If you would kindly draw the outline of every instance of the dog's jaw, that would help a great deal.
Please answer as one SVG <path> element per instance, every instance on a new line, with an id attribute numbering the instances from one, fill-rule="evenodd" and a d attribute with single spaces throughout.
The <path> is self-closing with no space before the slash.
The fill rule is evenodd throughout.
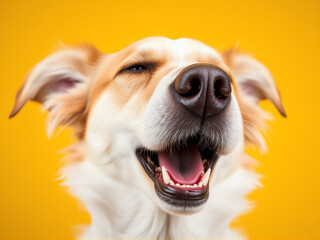
<path id="1" fill-rule="evenodd" d="M 129 238 L 144 239 L 243 239 L 244 238 L 230 228 L 230 221 L 240 214 L 248 210 L 250 205 L 243 198 L 246 194 L 256 188 L 258 184 L 258 177 L 251 172 L 242 168 L 236 168 L 238 169 L 221 183 L 212 178 L 211 193 L 206 204 L 202 206 L 198 213 L 193 214 L 189 216 L 184 216 L 168 214 L 156 205 L 155 201 L 166 210 L 172 206 L 162 206 L 166 204 L 155 196 L 149 196 L 149 191 L 153 188 L 145 188 L 141 189 L 113 179 L 113 177 L 105 173 L 90 160 L 87 159 L 66 167 L 62 170 L 62 174 L 65 180 L 64 182 L 68 187 L 73 195 L 84 203 L 90 214 L 92 223 L 86 230 L 80 239 L 104 239 L 108 238 L 127 239 Z M 126 231 L 123 231 L 124 224 Z M 174 213 L 177 209 L 172 209 Z"/>

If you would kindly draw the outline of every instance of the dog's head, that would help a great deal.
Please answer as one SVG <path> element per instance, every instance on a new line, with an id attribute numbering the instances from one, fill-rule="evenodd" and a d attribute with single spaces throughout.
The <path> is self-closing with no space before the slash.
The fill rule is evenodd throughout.
<path id="1" fill-rule="evenodd" d="M 209 195 L 209 185 L 223 180 L 240 165 L 244 144 L 251 143 L 264 149 L 264 141 L 257 129 L 263 125 L 264 115 L 257 103 L 263 99 L 269 99 L 285 117 L 279 93 L 268 70 L 260 63 L 251 57 L 235 50 L 230 50 L 220 53 L 200 42 L 189 39 L 172 40 L 158 37 L 141 40 L 118 52 L 106 55 L 87 45 L 71 48 L 64 48 L 49 56 L 32 69 L 18 93 L 11 117 L 15 115 L 28 100 L 35 100 L 43 104 L 50 111 L 48 130 L 51 134 L 58 125 L 65 125 L 73 127 L 79 140 L 76 150 L 81 157 L 91 160 L 109 176 L 116 181 L 133 186 L 148 194 L 166 211 L 178 213 L 189 213 L 197 211 L 203 206 Z"/>

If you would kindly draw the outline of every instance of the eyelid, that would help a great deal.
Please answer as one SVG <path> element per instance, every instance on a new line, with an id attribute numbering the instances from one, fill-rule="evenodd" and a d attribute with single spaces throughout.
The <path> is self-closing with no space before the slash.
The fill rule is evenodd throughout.
<path id="1" fill-rule="evenodd" d="M 140 62 L 142 63 L 136 62 L 138 63 L 133 63 L 125 65 L 118 73 L 117 75 L 123 73 L 128 72 L 130 73 L 134 73 L 134 71 L 130 71 L 130 68 L 132 68 L 136 66 L 142 66 L 146 69 L 144 69 L 139 72 L 146 71 L 150 71 L 152 70 L 156 67 L 156 63 L 152 62 Z"/>

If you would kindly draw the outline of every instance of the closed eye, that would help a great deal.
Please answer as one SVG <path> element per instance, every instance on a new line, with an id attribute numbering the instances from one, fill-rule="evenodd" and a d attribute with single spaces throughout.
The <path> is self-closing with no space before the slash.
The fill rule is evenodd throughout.
<path id="1" fill-rule="evenodd" d="M 135 63 L 137 64 L 133 64 L 126 66 L 120 70 L 118 74 L 125 73 L 137 74 L 142 73 L 147 71 L 151 71 L 155 69 L 156 64 L 154 63 Z"/>

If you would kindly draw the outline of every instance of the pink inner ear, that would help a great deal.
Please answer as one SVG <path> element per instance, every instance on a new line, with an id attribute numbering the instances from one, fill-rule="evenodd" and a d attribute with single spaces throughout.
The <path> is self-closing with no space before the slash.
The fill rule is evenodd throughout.
<path id="1" fill-rule="evenodd" d="M 68 91 L 70 89 L 74 87 L 75 87 L 75 85 L 81 81 L 78 80 L 73 78 L 69 78 L 65 77 L 55 81 L 53 81 L 44 86 L 39 90 L 37 95 L 34 98 L 34 100 L 40 102 L 44 102 L 49 95 L 56 93 L 64 93 Z"/>
<path id="2" fill-rule="evenodd" d="M 254 83 L 250 82 L 242 82 L 244 83 L 240 83 L 240 87 L 243 93 L 247 96 L 252 97 L 257 100 L 257 101 L 265 98 L 264 94 Z"/>
<path id="3" fill-rule="evenodd" d="M 256 88 L 251 84 L 247 82 L 243 83 L 241 83 L 240 86 L 242 90 L 245 95 L 254 96 L 256 95 Z"/>
<path id="4" fill-rule="evenodd" d="M 61 79 L 54 83 L 53 90 L 52 88 L 51 92 L 61 93 L 65 92 L 69 89 L 75 86 L 75 84 L 79 82 L 78 80 L 67 78 L 63 78 L 65 79 Z"/>

